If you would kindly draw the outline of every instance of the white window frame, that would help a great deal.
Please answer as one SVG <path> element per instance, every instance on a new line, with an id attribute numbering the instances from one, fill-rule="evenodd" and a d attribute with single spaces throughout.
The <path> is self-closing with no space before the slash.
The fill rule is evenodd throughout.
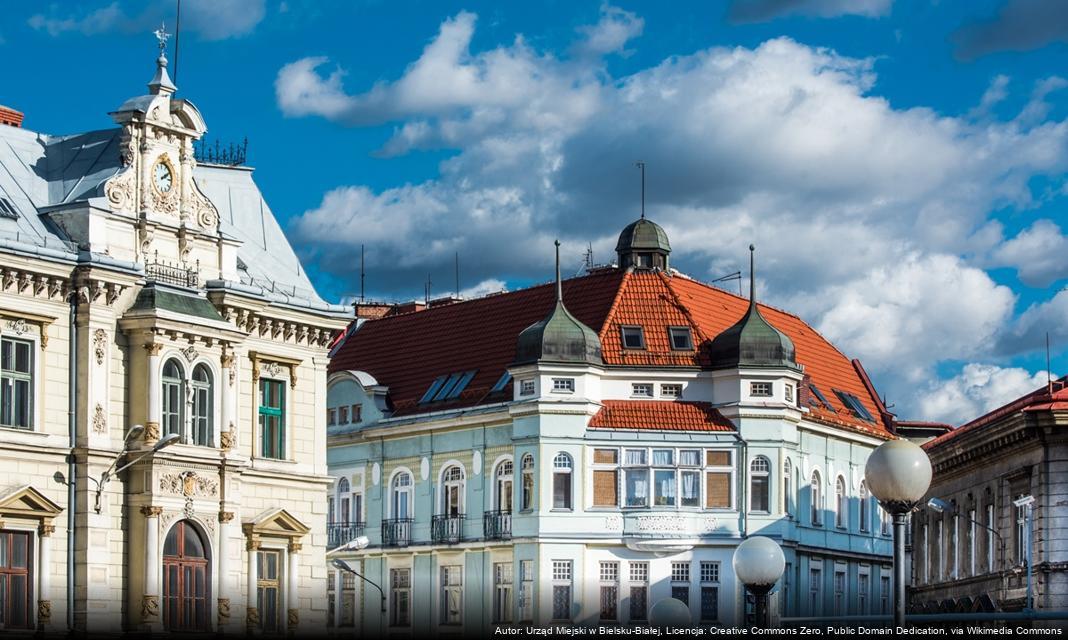
<path id="1" fill-rule="evenodd" d="M 571 394 L 575 393 L 575 378 L 567 377 L 566 378 L 560 377 L 554 377 L 552 380 L 552 392 L 560 394 Z"/>
<path id="2" fill-rule="evenodd" d="M 772 382 L 768 381 L 750 381 L 749 388 L 749 395 L 753 398 L 771 398 L 774 394 L 774 386 Z"/>

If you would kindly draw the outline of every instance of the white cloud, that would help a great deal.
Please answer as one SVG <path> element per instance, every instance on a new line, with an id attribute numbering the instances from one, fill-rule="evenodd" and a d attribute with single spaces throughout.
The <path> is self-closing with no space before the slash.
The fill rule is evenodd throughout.
<path id="1" fill-rule="evenodd" d="M 394 134 L 380 152 L 395 155 L 435 147 L 453 150 L 434 180 L 375 191 L 359 185 L 339 187 L 293 222 L 293 228 L 323 271 L 351 279 L 351 246 L 366 242 L 370 258 L 389 270 L 380 286 L 419 291 L 428 272 L 450 273 L 455 250 L 465 256 L 465 279 L 549 280 L 554 236 L 564 240 L 565 263 L 577 264 L 588 241 L 599 263 L 610 259 L 618 230 L 638 215 L 638 159 L 647 162 L 647 210 L 672 238 L 674 265 L 705 279 L 743 268 L 747 244 L 757 243 L 760 297 L 799 313 L 852 355 L 860 356 L 897 401 L 903 416 L 919 409 L 913 389 L 935 378 L 936 365 L 947 360 L 974 360 L 994 342 L 1008 349 L 1015 296 L 984 273 L 1004 239 L 991 211 L 1032 206 L 1031 179 L 1068 169 L 1068 124 L 1037 110 L 1029 118 L 949 117 L 925 108 L 896 108 L 878 94 L 874 62 L 778 38 L 755 47 L 715 48 L 670 58 L 626 76 L 612 77 L 602 59 L 581 54 L 599 29 L 584 29 L 569 58 L 533 49 L 521 35 L 508 44 L 471 52 L 476 16 L 464 12 L 448 20 L 404 74 L 352 94 L 344 85 L 344 68 L 319 57 L 299 60 L 281 69 L 276 82 L 277 102 L 286 115 L 318 115 L 348 126 L 395 123 Z M 978 108 L 990 109 L 1008 88 L 997 79 Z M 1049 272 L 1020 262 L 1021 275 Z"/>
<path id="2" fill-rule="evenodd" d="M 582 27 L 578 30 L 586 36 L 577 50 L 598 56 L 613 53 L 628 54 L 624 48 L 627 42 L 641 34 L 644 27 L 644 20 L 633 13 L 603 3 L 601 10 L 601 19 L 596 25 Z"/>
<path id="3" fill-rule="evenodd" d="M 1031 373 L 1024 369 L 1015 367 L 1005 368 L 990 364 L 972 363 L 964 366 L 959 374 L 947 380 L 943 380 L 931 385 L 920 397 L 919 412 L 925 419 L 945 422 L 958 426 L 1016 399 L 1041 387 L 1046 383 L 1046 372 Z"/>
<path id="4" fill-rule="evenodd" d="M 993 252 L 992 261 L 995 266 L 1008 266 L 1016 269 L 1021 280 L 1026 284 L 1037 287 L 1045 287 L 1058 280 L 1068 278 L 1068 239 L 1057 224 L 1047 219 L 1040 219 L 1014 237 L 999 245 Z"/>
<path id="5" fill-rule="evenodd" d="M 166 20 L 173 31 L 174 5 L 170 0 L 158 0 L 146 6 L 140 3 L 116 1 L 106 6 L 84 14 L 57 13 L 57 7 L 52 7 L 48 15 L 43 13 L 35 14 L 29 18 L 28 23 L 34 29 L 45 32 L 54 37 L 74 32 L 89 36 L 116 31 L 128 33 L 142 31 L 158 26 L 161 20 Z M 217 40 L 248 35 L 265 17 L 265 0 L 185 0 L 182 6 L 182 28 L 207 40 Z"/>
<path id="6" fill-rule="evenodd" d="M 490 294 L 504 292 L 508 290 L 507 283 L 502 280 L 494 278 L 490 278 L 482 281 L 473 286 L 461 289 L 460 296 L 465 299 L 471 299 L 485 296 Z"/>
<path id="7" fill-rule="evenodd" d="M 832 18 L 851 15 L 872 18 L 889 15 L 893 0 L 734 0 L 730 8 L 729 17 L 735 22 L 761 22 L 792 15 L 826 18 Z"/>

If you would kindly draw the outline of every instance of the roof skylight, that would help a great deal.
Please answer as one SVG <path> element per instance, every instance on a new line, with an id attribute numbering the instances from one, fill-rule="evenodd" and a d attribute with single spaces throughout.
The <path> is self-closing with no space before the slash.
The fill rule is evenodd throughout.
<path id="1" fill-rule="evenodd" d="M 505 371 L 491 389 L 491 393 L 502 392 L 512 378 L 510 372 Z"/>
<path id="2" fill-rule="evenodd" d="M 440 376 L 435 379 L 420 400 L 420 404 L 458 398 L 466 388 L 475 375 L 477 370 L 464 371 Z"/>
<path id="3" fill-rule="evenodd" d="M 18 213 L 10 201 L 4 197 L 0 197 L 0 217 L 12 219 L 18 219 Z"/>
<path id="4" fill-rule="evenodd" d="M 841 390 L 834 389 L 835 393 L 847 408 L 849 408 L 853 415 L 863 420 L 870 422 L 875 422 L 875 419 L 867 409 L 855 395 Z"/>
<path id="5" fill-rule="evenodd" d="M 835 409 L 815 384 L 809 383 L 808 385 L 809 389 L 818 401 L 825 408 L 833 412 Z M 817 403 L 810 400 L 810 404 L 814 405 Z"/>

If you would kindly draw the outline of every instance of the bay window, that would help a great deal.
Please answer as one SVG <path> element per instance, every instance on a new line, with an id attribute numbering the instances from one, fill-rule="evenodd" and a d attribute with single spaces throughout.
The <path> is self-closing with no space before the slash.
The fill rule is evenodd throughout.
<path id="1" fill-rule="evenodd" d="M 596 448 L 593 455 L 592 474 L 593 497 L 592 506 L 598 507 L 647 508 L 651 507 L 706 508 L 731 508 L 732 459 L 730 451 L 681 448 L 623 448 L 621 457 L 619 450 Z"/>

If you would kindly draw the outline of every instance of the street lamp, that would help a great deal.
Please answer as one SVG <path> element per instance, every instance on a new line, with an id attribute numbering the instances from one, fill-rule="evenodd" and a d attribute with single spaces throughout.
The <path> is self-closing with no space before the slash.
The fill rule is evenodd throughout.
<path id="1" fill-rule="evenodd" d="M 332 565 L 336 568 L 351 574 L 361 579 L 377 589 L 380 593 L 381 599 L 381 610 L 383 620 L 387 611 L 386 598 L 383 591 L 380 586 L 356 571 L 344 560 L 337 558 L 332 561 Z M 363 543 L 362 546 L 346 546 L 346 548 L 355 549 L 361 549 L 367 546 L 368 540 L 366 536 L 360 536 L 348 544 L 353 545 L 355 543 Z"/>
<path id="2" fill-rule="evenodd" d="M 657 602 L 650 608 L 649 623 L 651 627 L 667 629 L 668 628 L 685 628 L 691 626 L 691 616 L 689 608 L 683 601 L 670 597 Z"/>
<path id="3" fill-rule="evenodd" d="M 920 447 L 905 439 L 887 441 L 875 449 L 869 457 L 865 469 L 866 485 L 885 510 L 892 515 L 894 535 L 894 627 L 903 627 L 905 620 L 905 529 L 906 516 L 922 499 L 929 488 L 932 476 L 932 468 L 928 456 Z"/>
<path id="4" fill-rule="evenodd" d="M 735 550 L 732 564 L 736 574 L 748 591 L 754 595 L 755 601 L 756 625 L 761 628 L 769 628 L 769 617 L 767 607 L 767 595 L 781 577 L 785 567 L 785 558 L 780 545 L 769 538 L 761 536 L 753 536 L 742 542 Z"/>
<path id="5" fill-rule="evenodd" d="M 180 437 L 177 433 L 169 434 L 155 443 L 151 449 L 116 470 L 115 467 L 119 460 L 129 452 L 129 447 L 144 431 L 144 427 L 140 425 L 134 425 L 128 431 L 125 437 L 123 450 L 116 456 L 109 467 L 101 475 L 99 481 L 95 478 L 88 476 L 96 485 L 94 509 L 98 515 L 101 511 L 101 497 L 104 487 L 110 480 L 114 476 L 145 458 L 178 441 Z"/>

